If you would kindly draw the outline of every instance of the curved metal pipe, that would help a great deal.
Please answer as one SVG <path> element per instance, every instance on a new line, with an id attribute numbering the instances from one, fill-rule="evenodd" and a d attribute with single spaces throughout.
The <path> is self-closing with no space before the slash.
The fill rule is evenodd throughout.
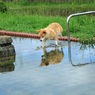
<path id="1" fill-rule="evenodd" d="M 69 25 L 69 21 L 72 17 L 77 16 L 89 14 L 91 14 L 95 13 L 95 11 L 89 11 L 87 12 L 77 13 L 69 15 L 66 22 L 67 23 L 67 27 L 68 37 L 68 42 L 70 42 L 70 32 Z"/>
<path id="2" fill-rule="evenodd" d="M 77 13 L 69 15 L 66 21 L 67 28 L 68 40 L 68 51 L 69 59 L 72 65 L 73 63 L 72 64 L 71 54 L 71 45 L 70 41 L 71 43 L 70 39 L 70 35 L 69 22 L 72 17 L 84 15 L 89 14 L 94 14 L 95 12 L 95 11 L 87 11 L 89 12 L 85 12 Z"/>

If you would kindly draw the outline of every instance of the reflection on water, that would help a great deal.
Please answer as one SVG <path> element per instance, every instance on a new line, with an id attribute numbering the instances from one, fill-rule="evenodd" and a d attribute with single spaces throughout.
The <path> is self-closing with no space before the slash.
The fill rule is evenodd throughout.
<path id="1" fill-rule="evenodd" d="M 4 73 L 0 73 L 0 95 L 95 95 L 95 64 L 91 64 L 82 66 L 78 66 L 79 63 L 83 64 L 88 62 L 90 63 L 92 59 L 92 63 L 93 62 L 95 61 L 95 47 L 94 49 L 90 48 L 90 50 L 87 46 L 87 49 L 80 49 L 81 45 L 80 43 L 71 42 L 71 61 L 73 62 L 73 66 L 68 59 L 69 54 L 68 53 L 68 46 L 66 41 L 61 41 L 61 42 L 63 45 L 62 51 L 60 48 L 56 49 L 54 48 L 56 47 L 50 47 L 43 49 L 41 48 L 37 50 L 36 48 L 41 46 L 41 42 L 40 41 L 35 39 L 31 39 L 13 38 L 13 44 L 15 48 L 16 54 L 16 56 L 14 64 L 15 67 L 13 72 Z M 41 63 L 44 59 L 44 65 L 48 65 L 49 66 L 42 66 L 41 68 L 42 63 Z M 50 64 L 56 64 L 54 65 L 49 65 Z"/>
<path id="2" fill-rule="evenodd" d="M 72 42 L 68 44 L 68 50 L 69 60 L 73 67 L 74 66 L 83 66 L 93 63 L 95 63 L 95 45 L 89 45 L 91 44 L 86 45 L 78 43 L 72 45 Z"/>
<path id="3" fill-rule="evenodd" d="M 14 71 L 15 67 L 14 62 L 15 60 L 15 56 L 11 56 L 7 57 L 1 57 L 0 60 L 0 72 L 5 72 Z"/>
<path id="4" fill-rule="evenodd" d="M 15 66 L 14 65 L 12 62 L 11 64 L 1 67 L 3 66 L 0 66 L 0 72 L 7 72 L 14 71 Z"/>
<path id="5" fill-rule="evenodd" d="M 59 48 L 55 48 L 55 49 L 48 52 L 47 52 L 46 48 L 43 48 L 44 55 L 42 55 L 41 63 L 40 66 L 48 66 L 50 64 L 57 64 L 61 62 L 64 56 L 64 53 L 62 47 L 60 51 Z"/>
<path id="6" fill-rule="evenodd" d="M 15 50 L 13 45 L 12 45 L 10 40 L 11 38 L 10 39 L 6 38 L 5 40 L 4 38 L 4 42 L 2 39 L 1 43 L 3 44 L 0 44 L 0 72 L 5 72 L 14 71 L 15 65 L 14 66 L 15 56 Z M 5 37 L 6 37 L 6 36 L 5 35 Z"/>

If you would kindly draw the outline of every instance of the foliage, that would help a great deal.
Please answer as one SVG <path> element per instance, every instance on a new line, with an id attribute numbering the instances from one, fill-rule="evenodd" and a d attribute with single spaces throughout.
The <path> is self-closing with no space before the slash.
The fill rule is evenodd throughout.
<path id="1" fill-rule="evenodd" d="M 8 2 L 30 2 L 28 3 L 33 2 L 39 2 L 37 3 L 41 2 L 52 3 L 64 3 L 71 2 L 69 3 L 76 2 L 80 4 L 85 3 L 95 2 L 95 0 L 3 0 L 1 1 Z"/>
<path id="2" fill-rule="evenodd" d="M 85 11 L 92 10 L 94 11 L 95 9 L 95 2 L 84 3 L 80 4 L 78 2 L 74 2 L 70 3 L 71 2 L 63 3 L 48 3 L 42 2 L 38 3 L 40 2 L 34 2 L 34 1 L 31 3 L 26 2 L 28 3 L 24 2 L 26 1 L 21 2 L 22 1 L 15 3 L 6 3 L 8 7 L 9 5 L 10 12 L 14 13 L 15 14 L 31 15 L 40 15 L 44 16 L 42 15 L 47 16 L 67 16 L 73 13 Z"/>
<path id="3" fill-rule="evenodd" d="M 0 12 L 6 12 L 8 10 L 6 5 L 2 2 L 0 2 Z"/>

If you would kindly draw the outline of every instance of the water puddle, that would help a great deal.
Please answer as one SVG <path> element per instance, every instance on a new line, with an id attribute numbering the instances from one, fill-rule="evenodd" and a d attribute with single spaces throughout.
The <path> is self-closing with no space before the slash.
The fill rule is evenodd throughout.
<path id="1" fill-rule="evenodd" d="M 88 45 L 84 48 L 84 46 L 79 43 L 73 42 L 72 41 L 71 46 L 69 52 L 71 52 L 71 56 L 68 52 L 68 45 L 67 41 L 60 41 L 61 43 L 61 47 L 57 48 L 53 45 L 50 45 L 54 43 L 53 41 L 48 41 L 46 44 L 47 48 L 42 49 L 41 47 L 41 43 L 39 40 L 35 39 L 33 39 L 13 37 L 13 42 L 12 44 L 14 45 L 16 53 L 15 61 L 13 62 L 14 68 L 12 71 L 8 72 L 1 72 L 0 75 L 0 95 L 94 95 L 95 93 L 95 68 L 94 69 L 95 63 L 94 65 L 95 59 L 95 45 L 93 48 Z"/>

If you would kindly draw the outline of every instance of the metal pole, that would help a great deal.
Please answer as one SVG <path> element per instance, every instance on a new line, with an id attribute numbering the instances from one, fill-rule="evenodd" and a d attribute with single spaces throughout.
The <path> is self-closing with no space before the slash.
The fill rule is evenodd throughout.
<path id="1" fill-rule="evenodd" d="M 84 15 L 88 14 L 92 14 L 95 13 L 95 11 L 89 11 L 87 12 L 77 13 L 69 15 L 66 22 L 67 26 L 68 39 L 68 51 L 69 59 L 72 65 L 71 54 L 71 47 L 70 34 L 69 22 L 72 17 Z"/>
<path id="2" fill-rule="evenodd" d="M 69 15 L 67 19 L 67 25 L 68 37 L 68 42 L 70 42 L 70 34 L 69 25 L 69 21 L 71 17 L 78 16 L 82 15 L 91 14 L 95 13 L 95 11 L 89 11 L 87 12 L 77 13 Z"/>

